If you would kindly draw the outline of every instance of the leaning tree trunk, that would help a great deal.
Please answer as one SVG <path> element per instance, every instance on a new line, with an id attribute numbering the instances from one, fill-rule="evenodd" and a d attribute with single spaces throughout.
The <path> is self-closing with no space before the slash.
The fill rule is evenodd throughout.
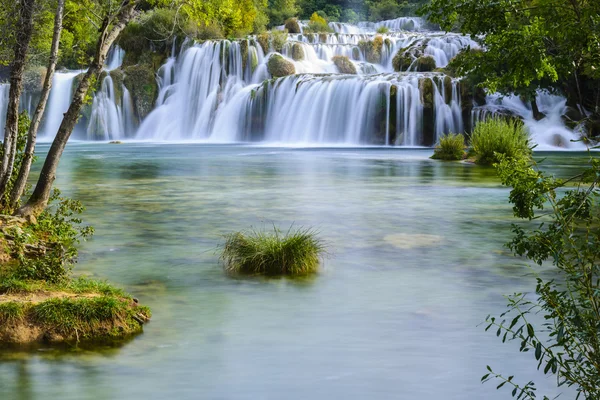
<path id="1" fill-rule="evenodd" d="M 2 162 L 0 166 L 0 199 L 4 199 L 6 195 L 6 191 L 13 169 L 16 150 L 18 130 L 19 105 L 23 84 L 23 77 L 28 50 L 32 35 L 33 27 L 33 13 L 36 0 L 22 0 L 19 9 L 19 16 L 16 28 L 17 33 L 14 48 L 14 58 L 11 65 L 9 98 L 6 119 L 3 148 Z"/>
<path id="2" fill-rule="evenodd" d="M 54 24 L 54 29 L 51 47 L 51 52 L 42 91 L 41 96 L 30 124 L 25 150 L 17 179 L 12 189 L 10 196 L 10 208 L 14 210 L 25 189 L 33 158 L 36 144 L 37 132 L 47 103 L 52 85 L 52 81 L 54 74 L 58 57 L 59 44 L 63 25 L 63 17 L 65 0 L 58 0 Z"/>
<path id="3" fill-rule="evenodd" d="M 87 93 L 91 85 L 92 78 L 97 76 L 101 71 L 109 50 L 112 44 L 131 19 L 134 17 L 139 0 L 123 0 L 119 11 L 114 18 L 106 17 L 101 26 L 94 59 L 78 85 L 69 108 L 65 114 L 45 161 L 34 191 L 26 204 L 18 210 L 17 215 L 25 216 L 30 215 L 39 215 L 47 206 L 59 162 L 67 142 L 76 124 Z"/>

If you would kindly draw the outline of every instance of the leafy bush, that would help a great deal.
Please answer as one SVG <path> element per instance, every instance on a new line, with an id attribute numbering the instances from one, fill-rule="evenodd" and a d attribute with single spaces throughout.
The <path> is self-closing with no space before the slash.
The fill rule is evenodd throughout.
<path id="1" fill-rule="evenodd" d="M 471 137 L 471 145 L 476 159 L 476 163 L 484 165 L 491 165 L 499 161 L 498 155 L 500 154 L 513 158 L 529 158 L 531 154 L 529 136 L 523 124 L 519 121 L 510 122 L 505 119 L 496 117 L 480 122 L 476 125 Z"/>
<path id="2" fill-rule="evenodd" d="M 12 211 L 9 206 L 10 202 L 10 194 L 14 185 L 16 182 L 20 168 L 24 158 L 24 154 L 30 123 L 31 121 L 27 111 L 22 111 L 18 117 L 18 125 L 16 149 L 16 154 L 13 167 L 13 170 L 8 182 L 4 198 L 0 199 L 0 206 L 4 212 L 10 213 Z M 3 154 L 3 150 L 0 146 L 0 158 Z M 33 162 L 36 159 L 35 156 Z"/>
<path id="3" fill-rule="evenodd" d="M 289 230 L 285 235 L 275 227 L 272 232 L 254 230 L 247 232 L 236 232 L 226 236 L 226 240 L 221 257 L 227 272 L 231 273 L 277 275 L 300 275 L 317 272 L 321 257 L 324 252 L 324 245 L 318 237 L 316 232 L 310 229 Z"/>
<path id="4" fill-rule="evenodd" d="M 461 134 L 451 134 L 451 133 L 441 137 L 438 144 L 435 149 L 434 153 L 431 157 L 432 159 L 447 160 L 461 160 L 465 158 L 465 145 L 464 136 Z"/>
<path id="5" fill-rule="evenodd" d="M 60 197 L 60 193 L 56 188 L 49 202 L 58 200 L 58 204 L 43 211 L 37 219 L 37 223 L 28 225 L 23 228 L 13 228 L 13 233 L 14 244 L 11 250 L 19 262 L 17 273 L 18 278 L 26 279 L 45 280 L 51 282 L 58 282 L 67 278 L 78 254 L 76 246 L 81 240 L 90 237 L 93 233 L 93 228 L 89 226 L 81 226 L 82 220 L 75 216 L 83 212 L 84 208 L 80 202 Z M 33 246 L 39 246 L 40 244 L 45 245 L 46 249 L 36 256 L 32 257 L 26 252 Z"/>
<path id="6" fill-rule="evenodd" d="M 300 25 L 299 24 L 297 18 L 290 18 L 285 21 L 285 29 L 291 34 L 297 34 L 301 33 Z"/>
<path id="7" fill-rule="evenodd" d="M 327 20 L 316 12 L 311 15 L 311 17 L 307 27 L 304 30 L 305 33 L 329 33 L 334 31 L 328 24 Z"/>
<path id="8" fill-rule="evenodd" d="M 386 27 L 386 26 L 382 26 L 378 28 L 376 32 L 379 34 L 385 34 L 389 33 L 389 28 Z"/>
<path id="9" fill-rule="evenodd" d="M 526 293 L 516 293 L 508 297 L 508 310 L 497 318 L 488 316 L 486 330 L 493 329 L 502 341 L 515 340 L 520 342 L 520 352 L 528 352 L 535 357 L 537 368 L 548 374 L 555 375 L 558 386 L 572 387 L 577 392 L 576 396 L 569 394 L 571 398 L 595 400 L 600 398 L 600 341 L 598 335 L 600 324 L 600 263 L 600 235 L 598 229 L 600 225 L 600 205 L 598 201 L 600 178 L 600 160 L 591 157 L 589 167 L 581 174 L 566 180 L 549 177 L 535 168 L 530 161 L 523 158 L 516 159 L 499 156 L 498 173 L 504 185 L 512 187 L 510 198 L 515 216 L 530 221 L 540 217 L 535 215 L 537 211 L 544 209 L 543 222 L 531 228 L 513 224 L 514 238 L 507 246 L 518 256 L 525 257 L 539 265 L 547 261 L 553 263 L 552 279 L 546 279 L 533 270 L 537 282 L 534 295 Z M 519 384 L 513 376 L 505 377 L 488 366 L 488 373 L 482 377 L 482 381 L 497 379 L 500 383 L 497 388 L 505 386 L 512 389 L 512 396 L 521 399 L 535 399 L 537 395 L 534 382 Z M 571 189 L 564 190 L 568 182 Z"/>

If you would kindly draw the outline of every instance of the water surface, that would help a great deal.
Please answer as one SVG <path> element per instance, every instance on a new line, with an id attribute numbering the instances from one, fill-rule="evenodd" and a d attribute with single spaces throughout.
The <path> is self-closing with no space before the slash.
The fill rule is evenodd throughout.
<path id="1" fill-rule="evenodd" d="M 510 237 L 511 209 L 506 200 L 509 190 L 500 186 L 491 169 L 462 164 L 429 161 L 430 150 L 372 149 L 291 149 L 236 146 L 125 144 L 121 145 L 70 144 L 62 160 L 57 183 L 64 193 L 84 202 L 87 207 L 84 219 L 97 229 L 93 240 L 83 245 L 76 271 L 119 283 L 153 309 L 154 317 L 143 333 L 121 348 L 61 351 L 46 347 L 34 352 L 4 352 L 0 364 L 0 399 L 436 399 L 506 399 L 510 392 L 495 392 L 495 385 L 478 383 L 487 364 L 524 382 L 534 377 L 542 389 L 554 387 L 553 380 L 532 372 L 536 363 L 527 355 L 518 354 L 518 343 L 505 344 L 479 326 L 488 314 L 498 314 L 505 310 L 504 294 L 533 288 L 522 261 L 513 259 L 502 246 Z M 309 279 L 233 279 L 223 275 L 216 250 L 226 233 L 251 227 L 269 227 L 274 224 L 285 229 L 291 225 L 316 227 L 331 249 L 321 274 Z M 546 166 L 565 176 L 585 162 L 582 154 L 550 154 Z"/>

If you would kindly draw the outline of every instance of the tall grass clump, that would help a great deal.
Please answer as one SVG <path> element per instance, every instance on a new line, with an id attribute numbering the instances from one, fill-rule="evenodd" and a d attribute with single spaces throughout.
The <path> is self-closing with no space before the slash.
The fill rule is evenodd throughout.
<path id="1" fill-rule="evenodd" d="M 522 122 L 518 121 L 507 121 L 506 119 L 495 117 L 478 123 L 474 129 L 471 138 L 471 142 L 472 150 L 475 156 L 475 162 L 484 165 L 491 165 L 499 161 L 497 154 L 501 154 L 514 159 L 529 158 L 531 155 L 531 150 L 529 136 Z"/>
<path id="2" fill-rule="evenodd" d="M 431 157 L 433 159 L 446 160 L 450 161 L 455 160 L 463 160 L 466 154 L 465 151 L 465 142 L 463 134 L 452 134 L 450 133 L 441 137 L 438 144 L 435 148 L 434 153 Z"/>
<path id="3" fill-rule="evenodd" d="M 226 240 L 221 257 L 225 269 L 228 273 L 272 275 L 303 275 L 316 272 L 319 267 L 321 257 L 325 249 L 321 240 L 317 237 L 317 233 L 311 229 L 288 230 L 285 234 L 278 229 L 274 227 L 272 232 L 263 230 L 253 230 L 246 232 L 236 232 L 226 236 Z"/>

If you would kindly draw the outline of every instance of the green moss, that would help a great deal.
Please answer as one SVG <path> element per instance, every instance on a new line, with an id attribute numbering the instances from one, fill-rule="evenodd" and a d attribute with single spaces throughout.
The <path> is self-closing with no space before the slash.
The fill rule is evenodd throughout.
<path id="1" fill-rule="evenodd" d="M 269 45 L 270 41 L 269 34 L 267 33 L 263 33 L 259 35 L 258 35 L 256 40 L 261 47 L 262 49 L 264 54 L 268 54 L 270 46 Z"/>
<path id="2" fill-rule="evenodd" d="M 141 64 L 130 66 L 124 69 L 124 77 L 123 82 L 125 86 L 130 92 L 135 111 L 137 116 L 140 120 L 144 118 L 152 111 L 158 92 L 158 87 L 153 68 L 147 64 Z"/>
<path id="3" fill-rule="evenodd" d="M 436 67 L 435 59 L 431 56 L 422 56 L 417 59 L 417 71 L 422 72 L 428 72 L 433 71 Z"/>
<path id="4" fill-rule="evenodd" d="M 412 56 L 404 49 L 402 49 L 397 52 L 392 61 L 393 69 L 398 72 L 407 71 L 413 62 L 414 60 Z"/>
<path id="5" fill-rule="evenodd" d="M 295 68 L 294 64 L 287 60 L 282 56 L 278 54 L 273 54 L 269 59 L 268 64 L 267 62 L 268 72 L 274 77 L 282 77 L 295 74 Z"/>
<path id="6" fill-rule="evenodd" d="M 221 258 L 227 271 L 231 273 L 277 275 L 302 275 L 317 272 L 320 263 L 320 259 L 324 251 L 324 246 L 314 231 L 307 229 L 291 230 L 284 234 L 274 227 L 273 232 L 260 231 L 238 232 L 227 235 Z"/>
<path id="7" fill-rule="evenodd" d="M 305 59 L 305 53 L 303 48 L 301 44 L 299 43 L 294 43 L 292 47 L 292 58 L 296 61 L 300 61 Z"/>
<path id="8" fill-rule="evenodd" d="M 347 58 L 349 57 L 341 56 L 333 56 L 332 60 L 338 69 L 340 73 L 345 74 L 351 74 L 356 75 L 357 71 L 355 65 Z"/>
<path id="9" fill-rule="evenodd" d="M 242 69 L 245 70 L 246 68 L 247 63 L 248 59 L 248 50 L 249 44 L 248 40 L 241 40 L 240 43 L 240 51 L 242 59 Z"/>
<path id="10" fill-rule="evenodd" d="M 421 96 L 421 102 L 424 108 L 429 109 L 433 109 L 434 103 L 434 91 L 433 82 L 431 78 L 422 78 L 419 83 L 419 88 Z"/>

